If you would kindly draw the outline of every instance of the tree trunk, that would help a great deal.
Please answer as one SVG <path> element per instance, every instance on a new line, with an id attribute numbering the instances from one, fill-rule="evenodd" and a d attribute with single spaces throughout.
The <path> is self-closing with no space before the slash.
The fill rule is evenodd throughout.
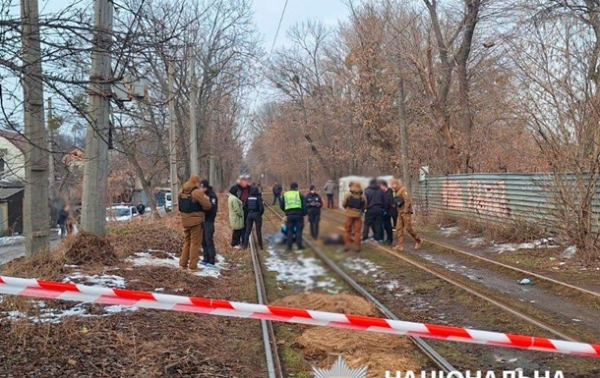
<path id="1" fill-rule="evenodd" d="M 111 88 L 109 83 L 113 80 L 111 66 L 111 56 L 113 9 L 113 2 L 109 0 L 95 0 L 94 33 L 92 56 L 92 68 L 90 78 L 92 84 L 90 94 L 90 121 L 87 126 L 86 141 L 86 160 L 84 170 L 81 229 L 87 232 L 102 236 L 106 233 L 105 225 L 108 187 L 108 144 L 110 109 L 110 98 Z"/>
<path id="2" fill-rule="evenodd" d="M 48 155 L 44 150 L 47 144 L 44 115 L 42 71 L 38 9 L 37 0 L 21 0 L 23 60 L 24 71 L 22 76 L 24 96 L 24 128 L 25 136 L 29 142 L 25 151 L 25 190 L 23 214 L 26 253 L 29 256 L 49 248 L 49 229 L 50 225 L 48 199 Z"/>

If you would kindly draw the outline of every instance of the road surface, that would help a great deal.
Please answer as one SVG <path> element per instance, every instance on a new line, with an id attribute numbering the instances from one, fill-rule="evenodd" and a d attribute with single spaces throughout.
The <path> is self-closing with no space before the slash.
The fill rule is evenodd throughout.
<path id="1" fill-rule="evenodd" d="M 25 247 L 22 241 L 20 242 L 16 242 L 13 244 L 0 246 L 0 265 L 5 264 L 17 258 L 21 257 L 25 255 Z M 56 248 L 59 244 L 61 240 L 58 235 L 52 235 L 50 241 L 52 249 Z"/>

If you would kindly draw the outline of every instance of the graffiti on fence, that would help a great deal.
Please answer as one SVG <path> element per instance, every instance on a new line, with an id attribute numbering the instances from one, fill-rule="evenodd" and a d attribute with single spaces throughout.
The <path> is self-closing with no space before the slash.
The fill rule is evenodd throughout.
<path id="1" fill-rule="evenodd" d="M 464 211 L 481 215 L 485 215 L 499 217 L 510 217 L 510 210 L 506 196 L 506 187 L 504 181 L 486 182 L 475 180 L 469 180 L 465 189 L 459 181 L 448 180 L 443 182 L 442 187 L 442 196 L 443 206 L 445 210 Z"/>

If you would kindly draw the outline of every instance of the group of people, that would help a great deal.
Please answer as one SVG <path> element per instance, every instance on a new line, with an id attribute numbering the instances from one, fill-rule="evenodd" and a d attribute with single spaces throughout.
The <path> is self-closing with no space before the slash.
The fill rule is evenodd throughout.
<path id="1" fill-rule="evenodd" d="M 349 190 L 342 202 L 346 217 L 344 239 L 345 250 L 349 250 L 353 242 L 356 247 L 356 251 L 360 251 L 362 243 L 368 240 L 371 232 L 373 241 L 393 245 L 395 230 L 397 235 L 397 250 L 404 249 L 404 235 L 405 231 L 416 240 L 415 249 L 419 249 L 423 242 L 412 228 L 412 201 L 407 189 L 397 180 L 392 180 L 390 187 L 386 181 L 373 179 L 364 191 L 358 182 L 350 183 Z M 207 181 L 193 174 L 184 185 L 179 195 L 179 209 L 182 214 L 182 222 L 185 232 L 185 241 L 180 262 L 182 268 L 196 269 L 199 261 L 199 246 L 202 245 L 204 255 L 201 264 L 214 268 L 216 252 L 214 240 L 214 224 L 218 209 L 218 199 L 214 191 Z M 242 175 L 230 189 L 227 204 L 229 212 L 229 219 L 232 230 L 231 246 L 237 249 L 247 249 L 253 231 L 255 228 L 259 248 L 263 250 L 262 219 L 265 210 L 260 184 L 253 184 L 250 176 Z M 285 213 L 285 221 L 281 231 L 285 233 L 287 250 L 291 250 L 294 242 L 299 250 L 304 249 L 302 235 L 304 227 L 304 218 L 308 216 L 311 237 L 318 240 L 321 210 L 325 204 L 313 184 L 310 188 L 306 195 L 300 194 L 297 182 L 292 182 L 288 191 L 284 192 L 282 186 L 277 183 L 273 186 L 274 204 L 278 202 L 280 207 Z M 330 179 L 324 188 L 327 199 L 327 208 L 333 208 L 335 185 Z"/>
<path id="2" fill-rule="evenodd" d="M 350 183 L 349 191 L 345 196 L 342 203 L 346 216 L 344 242 L 346 251 L 354 241 L 357 251 L 360 251 L 362 243 L 368 240 L 371 230 L 373 241 L 393 245 L 395 230 L 397 234 L 397 241 L 396 250 L 404 250 L 404 230 L 416 240 L 415 249 L 420 249 L 422 241 L 412 227 L 412 216 L 413 212 L 412 201 L 407 189 L 397 180 L 391 180 L 391 188 L 386 181 L 373 179 L 364 191 L 359 183 Z"/>

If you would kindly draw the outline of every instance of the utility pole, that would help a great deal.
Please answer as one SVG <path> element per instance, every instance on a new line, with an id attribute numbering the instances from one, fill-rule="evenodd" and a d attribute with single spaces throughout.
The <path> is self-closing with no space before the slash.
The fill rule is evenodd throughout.
<path id="1" fill-rule="evenodd" d="M 411 190 L 408 157 L 408 138 L 407 131 L 406 108 L 405 102 L 406 98 L 404 87 L 404 81 L 400 67 L 400 59 L 399 57 L 398 78 L 398 114 L 400 130 L 401 157 L 402 175 L 403 184 L 410 190 Z"/>
<path id="2" fill-rule="evenodd" d="M 38 0 L 21 0 L 23 64 L 24 122 L 24 130 L 25 136 L 29 142 L 25 151 L 25 189 L 23 213 L 26 255 L 30 256 L 45 249 L 49 249 L 49 228 L 50 224 L 48 200 L 48 156 L 45 150 L 47 144 L 44 115 L 43 88 L 38 5 Z"/>
<path id="3" fill-rule="evenodd" d="M 49 180 L 49 199 L 53 205 L 54 199 L 55 175 L 55 167 L 53 147 L 54 133 L 54 128 L 58 126 L 54 122 L 53 114 L 52 99 L 50 96 L 47 100 L 48 112 L 48 118 L 47 122 L 48 126 L 48 143 L 49 165 L 48 182 Z"/>
<path id="4" fill-rule="evenodd" d="M 178 202 L 177 198 L 179 190 L 178 189 L 177 162 L 177 143 L 176 138 L 175 115 L 175 106 L 174 79 L 173 64 L 169 62 L 168 69 L 168 76 L 169 98 L 168 104 L 169 112 L 169 130 L 170 152 L 169 156 L 170 164 L 170 183 L 171 187 L 172 209 L 174 212 L 178 206 Z"/>
<path id="5" fill-rule="evenodd" d="M 105 236 L 105 225 L 108 184 L 108 144 L 109 136 L 111 81 L 113 80 L 111 69 L 111 55 L 113 12 L 113 0 L 95 0 L 94 7 L 94 28 L 93 47 L 91 56 L 90 93 L 90 120 L 87 125 L 82 207 L 81 227 L 84 231 L 101 236 Z"/>
<path id="6" fill-rule="evenodd" d="M 195 73 L 195 58 L 190 47 L 189 54 L 189 70 L 190 92 L 189 106 L 190 114 L 190 168 L 191 174 L 199 174 L 199 157 L 198 135 L 196 107 L 196 103 L 198 95 L 198 90 L 197 81 Z"/>

